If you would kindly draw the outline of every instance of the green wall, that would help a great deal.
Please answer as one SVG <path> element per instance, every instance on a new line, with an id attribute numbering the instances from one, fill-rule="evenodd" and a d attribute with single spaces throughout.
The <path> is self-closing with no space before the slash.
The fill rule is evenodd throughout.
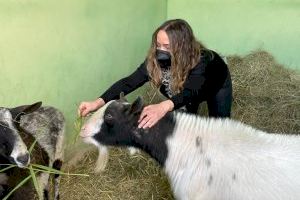
<path id="1" fill-rule="evenodd" d="M 73 122 L 76 117 L 78 103 L 84 100 L 93 100 L 117 79 L 133 71 L 143 60 L 150 43 L 151 35 L 155 28 L 166 18 L 167 2 L 163 0 L 154 0 L 141 2 L 140 0 L 100 0 L 64 0 L 58 1 L 46 0 L 42 1 L 34 0 L 19 1 L 13 0 L 0 1 L 0 105 L 4 107 L 10 107 L 42 100 L 45 105 L 52 105 L 62 109 L 67 119 L 67 132 L 70 137 L 74 132 Z"/>
<path id="2" fill-rule="evenodd" d="M 274 55 L 277 61 L 288 67 L 300 70 L 300 58 L 299 54 L 300 50 L 300 0 L 210 0 L 168 0 L 168 18 L 184 18 L 190 23 L 198 38 L 208 47 L 216 50 L 225 55 L 230 55 L 234 54 L 243 55 L 257 49 L 264 49 Z"/>
<path id="3" fill-rule="evenodd" d="M 74 135 L 74 122 L 78 105 L 81 101 L 94 99 L 116 80 L 132 72 L 144 58 L 150 43 L 151 35 L 155 28 L 168 18 L 183 18 L 190 22 L 198 38 L 210 48 L 217 50 L 223 55 L 240 54 L 245 54 L 258 48 L 264 49 L 272 53 L 278 61 L 289 67 L 300 69 L 299 43 L 300 27 L 300 0 L 255 0 L 251 1 L 243 0 L 153 0 L 149 1 L 131 0 L 124 1 L 120 0 L 63 0 L 59 1 L 46 0 L 42 1 L 34 0 L 21 1 L 13 0 L 0 1 L 0 106 L 10 107 L 42 100 L 45 105 L 54 105 L 63 111 L 67 119 L 67 132 L 69 136 Z"/>

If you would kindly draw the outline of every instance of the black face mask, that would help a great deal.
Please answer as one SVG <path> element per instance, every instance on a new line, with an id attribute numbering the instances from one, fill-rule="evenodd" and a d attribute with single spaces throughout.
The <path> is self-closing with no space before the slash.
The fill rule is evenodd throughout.
<path id="1" fill-rule="evenodd" d="M 171 66 L 171 56 L 169 52 L 163 50 L 157 49 L 156 52 L 156 57 L 157 61 L 161 68 L 166 68 Z"/>

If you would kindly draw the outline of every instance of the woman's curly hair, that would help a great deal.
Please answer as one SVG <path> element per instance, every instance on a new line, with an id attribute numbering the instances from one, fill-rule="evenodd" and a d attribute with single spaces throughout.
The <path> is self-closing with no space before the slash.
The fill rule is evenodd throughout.
<path id="1" fill-rule="evenodd" d="M 167 34 L 169 39 L 170 44 L 171 64 L 171 88 L 173 93 L 176 94 L 182 91 L 184 83 L 187 77 L 190 70 L 195 67 L 200 60 L 200 56 L 201 50 L 205 48 L 195 37 L 191 28 L 189 24 L 185 20 L 179 19 L 173 19 L 165 22 L 159 27 L 155 31 L 152 36 L 151 46 L 148 52 L 147 59 L 147 68 L 150 78 L 151 82 L 154 86 L 158 88 L 161 84 L 161 75 L 162 77 L 161 69 L 156 59 L 157 41 L 157 35 L 160 30 L 164 30 Z"/>

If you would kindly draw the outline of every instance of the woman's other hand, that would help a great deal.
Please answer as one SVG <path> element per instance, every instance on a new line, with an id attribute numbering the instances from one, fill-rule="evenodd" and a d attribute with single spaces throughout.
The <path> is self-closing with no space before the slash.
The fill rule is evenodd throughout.
<path id="1" fill-rule="evenodd" d="M 139 125 L 138 124 L 138 128 L 142 128 L 144 129 L 153 127 L 162 117 L 164 117 L 167 112 L 172 111 L 174 107 L 174 103 L 170 100 L 166 100 L 158 104 L 154 104 L 146 106 L 143 110 L 138 121 Z"/>
<path id="2" fill-rule="evenodd" d="M 94 101 L 86 102 L 81 102 L 78 109 L 78 115 L 82 117 L 84 117 L 89 113 L 93 111 L 98 109 L 104 105 L 105 105 L 105 103 L 103 99 L 101 98 L 99 98 Z"/>

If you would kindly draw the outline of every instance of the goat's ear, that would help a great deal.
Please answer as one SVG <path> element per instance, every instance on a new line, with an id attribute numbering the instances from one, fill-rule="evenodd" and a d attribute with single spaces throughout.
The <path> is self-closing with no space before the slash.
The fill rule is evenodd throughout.
<path id="1" fill-rule="evenodd" d="M 9 109 L 12 115 L 13 119 L 19 121 L 19 120 L 22 115 L 31 113 L 35 111 L 39 108 L 41 107 L 42 103 L 43 102 L 36 102 L 36 103 L 29 105 L 17 106 L 19 107 L 11 108 Z"/>
<path id="2" fill-rule="evenodd" d="M 124 92 L 121 92 L 120 95 L 120 100 L 124 102 L 128 102 L 128 101 L 125 97 L 125 96 Z"/>
<path id="3" fill-rule="evenodd" d="M 130 113 L 135 114 L 140 114 L 142 112 L 144 105 L 143 101 L 141 97 L 138 97 L 132 104 L 130 108 Z"/>

